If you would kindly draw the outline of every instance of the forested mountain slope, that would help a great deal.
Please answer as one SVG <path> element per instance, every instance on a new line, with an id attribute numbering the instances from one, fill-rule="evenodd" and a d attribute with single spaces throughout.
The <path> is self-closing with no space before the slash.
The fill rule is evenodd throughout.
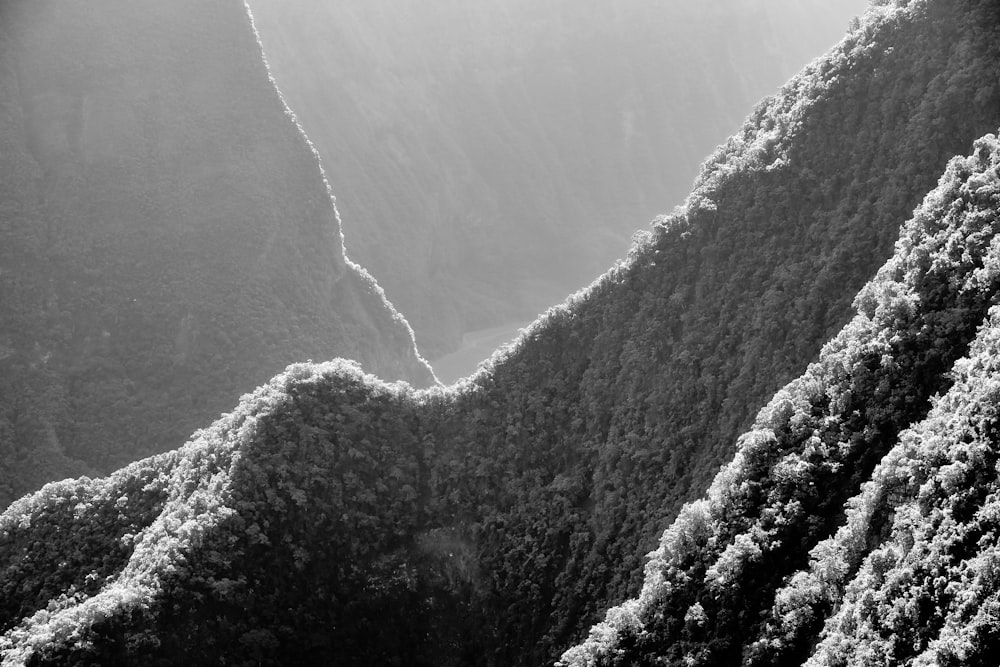
<path id="1" fill-rule="evenodd" d="M 927 488 L 927 502 L 873 469 L 912 424 L 916 434 L 944 428 L 965 400 L 982 402 L 972 378 L 989 356 L 988 312 L 998 299 L 997 146 L 988 136 L 938 178 L 950 158 L 1000 126 L 1000 8 L 991 0 L 916 0 L 876 5 L 841 45 L 794 79 L 709 160 L 688 203 L 639 240 L 626 261 L 536 323 L 521 340 L 465 384 L 422 391 L 382 383 L 344 363 L 292 366 L 180 450 L 134 464 L 105 479 L 61 482 L 14 503 L 0 518 L 0 645 L 10 663 L 169 662 L 256 664 L 547 664 L 580 639 L 608 607 L 638 593 L 564 658 L 573 664 L 673 662 L 800 664 L 819 644 L 817 656 L 860 654 L 868 644 L 899 653 L 962 643 L 966 629 L 988 639 L 987 618 L 962 603 L 990 597 L 988 546 L 972 529 L 945 554 L 929 522 L 919 545 L 903 523 L 894 535 L 879 508 L 913 497 L 912 523 L 945 500 L 965 512 L 947 530 L 965 531 L 978 498 Z M 908 568 L 909 548 L 935 550 L 949 601 L 936 617 L 920 597 L 912 606 L 895 594 L 910 582 L 881 576 Z M 702 493 L 745 429 L 755 424 L 706 500 L 688 506 L 665 535 L 643 578 L 642 563 L 684 501 Z M 932 615 L 909 636 L 893 634 L 909 613 Z M 840 599 L 848 606 L 821 638 L 822 623 Z M 973 570 L 961 564 L 973 545 L 985 551 Z M 884 555 L 858 569 L 865 555 L 883 540 Z M 803 369 L 757 418 L 752 414 Z M 988 459 L 966 469 L 987 476 Z M 928 451 L 927 475 L 942 462 Z M 830 568 L 821 549 L 841 554 Z"/>
<path id="2" fill-rule="evenodd" d="M 348 229 L 350 253 L 371 269 L 414 326 L 421 351 L 436 356 L 455 346 L 462 332 L 527 320 L 598 276 L 627 251 L 633 232 L 684 199 L 704 157 L 737 127 L 752 106 L 842 37 L 852 16 L 864 10 L 864 0 L 713 0 L 606 2 L 602 0 L 340 0 L 251 0 L 250 5 L 276 82 L 322 155 Z"/>
<path id="3" fill-rule="evenodd" d="M 233 404 L 240 395 L 296 360 L 345 356 L 359 359 L 374 373 L 424 384 L 431 381 L 427 366 L 418 359 L 408 327 L 386 302 L 375 281 L 345 258 L 338 220 L 316 158 L 270 82 L 245 7 L 238 1 L 201 2 L 4 0 L 0 5 L 0 506 L 47 481 L 92 470 L 108 472 L 136 458 L 172 448 Z"/>
<path id="4" fill-rule="evenodd" d="M 563 656 L 565 665 L 743 664 L 800 665 L 813 653 L 813 664 L 986 664 L 1000 646 L 1000 618 L 993 603 L 1000 591 L 995 572 L 998 439 L 996 429 L 1000 252 L 1000 146 L 994 134 L 977 141 L 972 157 L 953 159 L 941 181 L 903 229 L 893 257 L 854 300 L 858 313 L 802 376 L 779 391 L 740 440 L 736 456 L 715 478 L 707 498 L 687 505 L 651 555 L 641 596 L 612 610 L 586 642 Z"/>

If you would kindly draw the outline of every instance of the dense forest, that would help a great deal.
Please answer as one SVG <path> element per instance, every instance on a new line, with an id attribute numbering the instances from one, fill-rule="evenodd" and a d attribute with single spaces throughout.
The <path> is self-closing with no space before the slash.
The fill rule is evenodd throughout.
<path id="1" fill-rule="evenodd" d="M 631 236 L 657 215 L 684 201 L 703 158 L 737 128 L 753 105 L 841 38 L 851 18 L 864 10 L 865 0 L 712 0 L 606 2 L 602 0 L 339 0 L 250 0 L 250 6 L 276 83 L 322 156 L 347 227 L 347 243 L 351 256 L 370 269 L 416 330 L 418 346 L 432 360 L 456 345 L 462 332 L 535 319 L 538 313 L 595 279 L 627 251 Z"/>
<path id="2" fill-rule="evenodd" d="M 295 361 L 349 356 L 388 379 L 404 378 L 424 387 L 434 380 L 417 354 L 408 325 L 395 313 L 372 278 L 345 257 L 339 222 L 315 155 L 288 114 L 269 78 L 243 4 L 234 0 L 206 5 L 199 2 L 6 0 L 0 3 L 0 461 L 0 507 L 51 480 L 86 473 L 107 473 L 137 458 L 172 449 L 236 402 L 240 395 Z"/>
<path id="3" fill-rule="evenodd" d="M 687 202 L 638 238 L 628 257 L 588 288 L 552 309 L 469 380 L 447 389 L 383 383 L 347 361 L 292 365 L 178 450 L 132 464 L 105 478 L 62 481 L 15 502 L 0 517 L 0 645 L 10 664 L 552 664 L 781 664 L 986 664 L 997 643 L 994 499 L 997 489 L 994 427 L 1000 213 L 1000 97 L 1000 7 L 992 0 L 903 0 L 875 3 L 841 43 L 758 107 L 737 134 L 709 158 Z"/>
<path id="4" fill-rule="evenodd" d="M 1000 282 L 1000 144 L 992 133 L 976 143 L 972 157 L 953 159 L 940 182 L 902 230 L 892 258 L 855 298 L 856 315 L 800 377 L 778 392 L 739 441 L 735 458 L 718 474 L 705 499 L 686 505 L 648 561 L 641 595 L 611 610 L 585 643 L 565 653 L 564 665 L 744 664 L 763 665 L 802 664 L 814 650 L 814 664 L 902 664 L 924 654 L 921 664 L 980 664 L 1000 647 L 1000 622 L 988 608 L 977 614 L 980 600 L 997 595 L 996 579 L 981 580 L 994 569 L 995 511 L 990 498 L 996 484 L 996 367 Z M 823 627 L 835 610 L 835 623 Z"/>

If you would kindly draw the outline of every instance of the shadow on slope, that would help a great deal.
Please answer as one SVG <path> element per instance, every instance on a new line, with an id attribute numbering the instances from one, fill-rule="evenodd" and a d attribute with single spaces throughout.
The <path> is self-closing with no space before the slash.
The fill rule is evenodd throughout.
<path id="1" fill-rule="evenodd" d="M 710 160 L 686 208 L 658 224 L 621 265 L 533 325 L 511 350 L 458 387 L 420 392 L 377 381 L 345 363 L 292 367 L 185 448 L 116 473 L 106 482 L 62 483 L 16 503 L 0 520 L 5 599 L 2 647 L 17 656 L 53 663 L 93 660 L 296 663 L 334 660 L 348 664 L 540 664 L 552 661 L 610 606 L 640 592 L 642 560 L 692 491 L 705 488 L 756 408 L 807 364 L 835 329 L 844 329 L 809 371 L 775 398 L 712 492 L 717 504 L 699 503 L 684 511 L 651 564 L 641 603 L 626 603 L 567 661 L 610 660 L 618 649 L 638 661 L 685 651 L 702 660 L 739 658 L 743 645 L 761 636 L 757 620 L 770 609 L 784 577 L 807 565 L 807 551 L 842 523 L 842 509 L 905 427 L 924 417 L 996 298 L 994 140 L 978 143 L 975 156 L 953 162 L 940 186 L 899 235 L 899 226 L 950 155 L 999 124 L 997 9 L 992 2 L 928 0 L 879 6 L 856 32 L 759 108 L 747 126 Z M 72 554 L 85 530 L 108 536 L 109 564 L 84 541 L 71 576 L 52 568 L 61 550 Z M 122 500 L 122 517 L 99 529 L 113 490 L 154 475 L 148 496 Z M 850 301 L 898 237 L 897 254 L 856 300 L 860 313 L 846 326 Z M 56 507 L 78 487 L 79 519 Z M 33 535 L 56 535 L 51 551 Z M 802 651 L 795 639 L 781 650 Z"/>

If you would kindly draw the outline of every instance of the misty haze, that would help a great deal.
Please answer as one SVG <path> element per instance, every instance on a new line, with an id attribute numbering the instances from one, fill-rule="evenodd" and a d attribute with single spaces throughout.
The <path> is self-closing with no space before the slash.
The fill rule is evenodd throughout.
<path id="1" fill-rule="evenodd" d="M 995 0 L 247 0 L 0 0 L 0 665 L 181 665 L 938 666 L 995 664 L 1000 644 L 1000 122 L 1000 7 Z"/>

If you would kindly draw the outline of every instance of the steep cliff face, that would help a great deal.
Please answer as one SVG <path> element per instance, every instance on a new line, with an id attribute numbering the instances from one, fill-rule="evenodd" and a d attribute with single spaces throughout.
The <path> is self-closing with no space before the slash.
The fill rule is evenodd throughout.
<path id="1" fill-rule="evenodd" d="M 243 4 L 166 2 L 4 2 L 0 8 L 0 328 L 0 447 L 4 461 L 0 481 L 0 505 L 56 476 L 117 467 L 130 460 L 172 447 L 251 388 L 294 360 L 343 356 L 358 358 L 374 373 L 425 384 L 430 372 L 418 358 L 406 323 L 391 310 L 374 281 L 345 259 L 338 218 L 316 159 L 270 82 Z"/>
<path id="2" fill-rule="evenodd" d="M 994 306 L 1000 301 L 1000 170 L 995 132 L 1000 123 L 1000 8 L 991 0 L 879 2 L 843 42 L 757 109 L 740 133 L 710 157 L 687 204 L 638 240 L 628 258 L 590 287 L 549 312 L 467 383 L 419 392 L 381 382 L 344 363 L 292 366 L 178 451 L 137 463 L 104 479 L 63 481 L 15 503 L 0 518 L 0 647 L 15 661 L 55 664 L 121 661 L 406 664 L 568 664 L 863 664 L 874 655 L 922 664 L 982 664 L 995 643 L 989 602 L 996 593 L 992 551 Z M 706 500 L 680 506 L 703 491 L 727 459 Z M 888 511 L 903 502 L 895 528 Z"/>
<path id="3" fill-rule="evenodd" d="M 489 0 L 484 2 L 256 0 L 250 3 L 276 81 L 323 156 L 347 226 L 350 252 L 374 272 L 414 325 L 421 348 L 434 356 L 454 347 L 462 332 L 527 320 L 596 277 L 627 251 L 632 233 L 683 200 L 704 157 L 738 126 L 748 109 L 842 37 L 852 16 L 864 9 L 864 0 L 639 2 Z"/>

